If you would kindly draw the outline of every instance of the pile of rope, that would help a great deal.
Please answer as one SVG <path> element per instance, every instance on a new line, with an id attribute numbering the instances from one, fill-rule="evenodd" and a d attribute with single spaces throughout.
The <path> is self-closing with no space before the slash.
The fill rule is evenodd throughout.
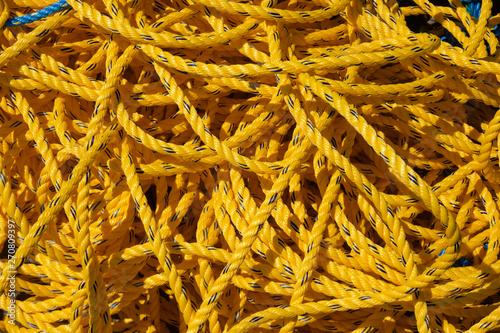
<path id="1" fill-rule="evenodd" d="M 499 194 L 500 81 L 499 9 L 493 1 L 381 0 L 103 0 L 0 0 L 0 249 L 1 331 L 12 332 L 358 332 L 498 332 L 500 327 Z"/>

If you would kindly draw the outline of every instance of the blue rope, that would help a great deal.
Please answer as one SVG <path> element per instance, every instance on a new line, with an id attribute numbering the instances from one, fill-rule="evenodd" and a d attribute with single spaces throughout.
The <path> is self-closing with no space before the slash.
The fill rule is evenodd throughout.
<path id="1" fill-rule="evenodd" d="M 8 19 L 4 26 L 10 27 L 11 26 L 19 26 L 37 21 L 42 19 L 68 6 L 67 0 L 61 0 L 51 5 L 36 12 L 26 15 L 14 18 Z"/>

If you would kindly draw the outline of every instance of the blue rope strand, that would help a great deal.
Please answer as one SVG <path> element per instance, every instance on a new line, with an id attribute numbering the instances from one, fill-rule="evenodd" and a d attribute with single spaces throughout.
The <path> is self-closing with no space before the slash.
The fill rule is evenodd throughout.
<path id="1" fill-rule="evenodd" d="M 19 26 L 37 21 L 42 19 L 68 6 L 67 0 L 61 0 L 51 5 L 36 12 L 26 15 L 14 18 L 8 19 L 4 25 L 8 27 L 13 26 Z"/>

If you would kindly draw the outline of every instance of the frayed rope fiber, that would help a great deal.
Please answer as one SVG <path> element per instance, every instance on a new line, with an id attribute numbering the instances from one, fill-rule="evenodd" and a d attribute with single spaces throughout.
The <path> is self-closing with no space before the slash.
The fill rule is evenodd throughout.
<path id="1" fill-rule="evenodd" d="M 499 192 L 500 85 L 499 2 L 468 0 L 254 0 L 102 0 L 0 0 L 0 302 L 3 313 L 0 324 L 2 332 L 315 332 L 447 332 L 500 332 Z"/>

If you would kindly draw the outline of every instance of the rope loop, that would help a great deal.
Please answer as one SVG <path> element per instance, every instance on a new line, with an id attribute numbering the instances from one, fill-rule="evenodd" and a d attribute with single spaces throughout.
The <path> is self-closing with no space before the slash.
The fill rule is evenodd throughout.
<path id="1" fill-rule="evenodd" d="M 241 0 L 60 0 L 0 0 L 0 308 L 5 314 L 0 320 L 0 332 L 180 332 L 185 333 L 296 332 L 497 333 L 500 326 L 499 196 L 500 190 L 499 144 L 500 140 L 500 2 L 489 0 Z"/>

